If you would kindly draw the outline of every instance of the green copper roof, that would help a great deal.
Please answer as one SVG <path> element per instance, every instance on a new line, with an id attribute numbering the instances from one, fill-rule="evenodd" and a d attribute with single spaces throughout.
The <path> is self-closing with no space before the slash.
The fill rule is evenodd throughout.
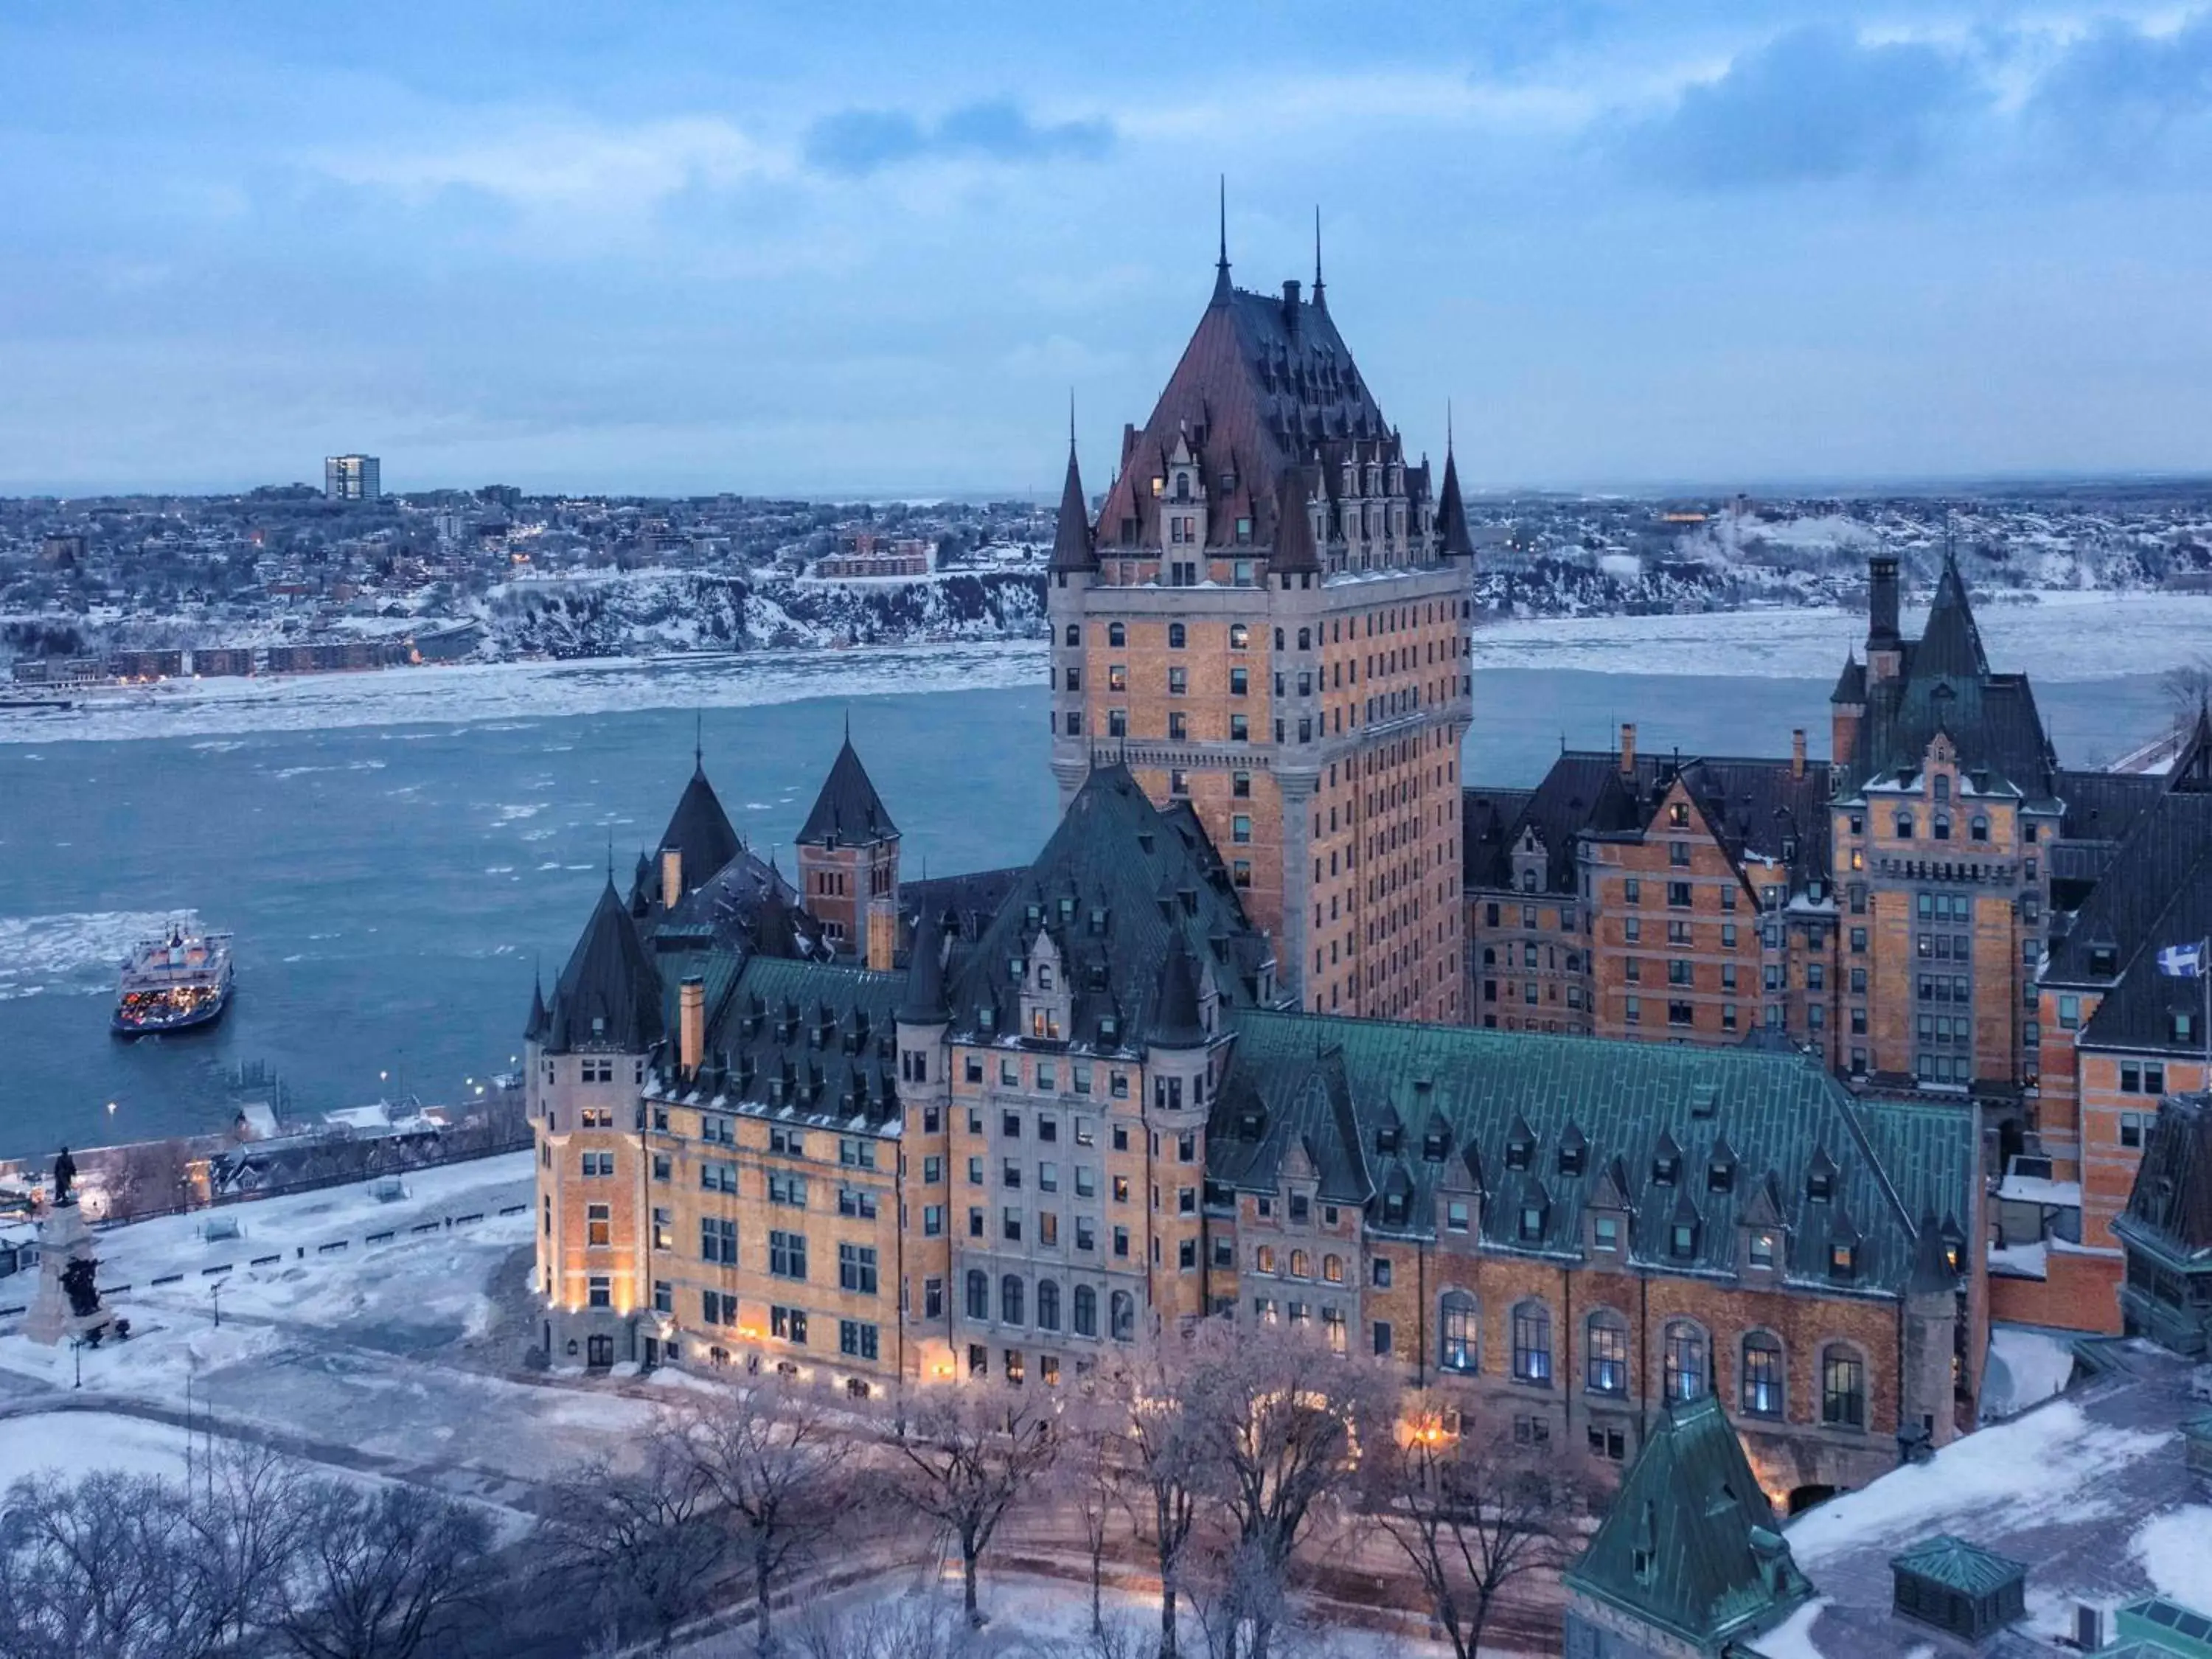
<path id="1" fill-rule="evenodd" d="M 1964 1107 L 1857 1099 L 1819 1066 L 1793 1054 L 1618 1042 L 1239 1009 L 1228 1018 L 1238 1038 L 1208 1127 L 1209 1176 L 1237 1188 L 1273 1190 L 1294 1148 L 1310 1160 L 1325 1200 L 1370 1204 L 1368 1224 L 1386 1235 L 1435 1237 L 1438 1194 L 1466 1195 L 1484 1248 L 1553 1256 L 1580 1255 L 1587 1210 L 1619 1213 L 1631 1261 L 1663 1270 L 1736 1273 L 1745 1228 L 1774 1229 L 1784 1273 L 1790 1280 L 1849 1292 L 1903 1293 L 1914 1287 L 1923 1231 L 1958 1243 L 1977 1180 L 1974 1115 Z M 1838 1248 L 1849 1247 L 1848 1269 L 1835 1267 Z"/>
<path id="2" fill-rule="evenodd" d="M 2175 1656 L 2179 1659 L 2212 1659 L 2212 1619 L 2165 1598 L 2154 1596 L 2120 1607 L 2116 1621 L 2116 1633 L 2121 1641 L 2140 1644 L 2145 1651 Z"/>
<path id="3" fill-rule="evenodd" d="M 1977 1596 L 1990 1594 L 2026 1574 L 2025 1565 L 1980 1547 L 1954 1535 L 1941 1534 L 1891 1559 L 1893 1569 L 1907 1571 L 1967 1595 Z"/>
<path id="4" fill-rule="evenodd" d="M 1660 1627 L 1707 1653 L 1774 1624 L 1813 1594 L 1813 1587 L 1799 1570 L 1734 1431 L 1715 1398 L 1666 1409 L 1631 1468 L 1611 1510 L 1580 1559 L 1564 1574 L 1568 1588 L 1606 1602 L 1642 1622 Z"/>

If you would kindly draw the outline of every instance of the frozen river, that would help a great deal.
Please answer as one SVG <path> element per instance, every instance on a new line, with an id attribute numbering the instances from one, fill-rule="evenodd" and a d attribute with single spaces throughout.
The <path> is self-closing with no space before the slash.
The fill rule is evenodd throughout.
<path id="1" fill-rule="evenodd" d="M 1027 859 L 1052 827 L 1041 644 L 1011 644 L 630 664 L 526 665 L 235 684 L 69 715 L 0 720 L 0 1154 L 218 1127 L 226 1115 L 224 1074 L 241 1060 L 265 1060 L 287 1079 L 296 1109 L 319 1112 L 401 1088 L 448 1101 L 515 1054 L 534 963 L 556 974 L 604 876 L 611 830 L 620 877 L 658 835 L 688 772 L 697 708 L 710 772 L 741 833 L 783 859 L 835 750 L 844 716 L 904 836 L 906 870 L 943 874 Z M 1468 778 L 1520 784 L 1537 779 L 1560 744 L 1603 745 L 1619 720 L 1635 719 L 1646 750 L 1784 752 L 1794 724 L 1825 751 L 1828 694 L 1843 649 L 1864 623 L 1833 612 L 1796 612 L 1500 624 L 1480 634 Z M 2028 665 L 2063 757 L 2073 764 L 2107 758 L 2155 732 L 2166 716 L 2158 673 L 2212 650 L 2212 601 L 2157 599 L 1986 607 L 1984 629 L 1999 665 Z M 106 1033 L 118 959 L 172 908 L 191 908 L 237 934 L 238 998 L 222 1027 L 199 1036 L 122 1045 Z"/>

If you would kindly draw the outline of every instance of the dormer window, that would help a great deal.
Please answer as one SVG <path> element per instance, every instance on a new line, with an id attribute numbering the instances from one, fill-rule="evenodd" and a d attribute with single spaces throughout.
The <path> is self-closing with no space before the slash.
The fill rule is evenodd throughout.
<path id="1" fill-rule="evenodd" d="M 1036 969 L 1037 989 L 1048 991 L 1054 988 L 1053 972 L 1050 964 L 1043 963 L 1038 963 Z"/>
<path id="2" fill-rule="evenodd" d="M 1605 1213 L 1593 1216 L 1592 1243 L 1595 1249 L 1609 1254 L 1618 1252 L 1620 1248 L 1620 1218 L 1617 1214 Z"/>
<path id="3" fill-rule="evenodd" d="M 1396 1126 L 1383 1126 L 1376 1129 L 1375 1138 L 1376 1149 L 1378 1154 L 1387 1156 L 1395 1154 L 1399 1151 L 1400 1132 Z"/>
<path id="4" fill-rule="evenodd" d="M 1723 1193 L 1729 1191 L 1732 1183 L 1733 1165 L 1724 1161 L 1716 1161 L 1708 1167 L 1708 1189 L 1712 1192 Z"/>
<path id="5" fill-rule="evenodd" d="M 1838 1240 L 1832 1244 L 1830 1249 L 1830 1274 L 1832 1279 L 1847 1281 L 1854 1277 L 1856 1269 L 1856 1243 Z"/>
<path id="6" fill-rule="evenodd" d="M 1522 1206 L 1520 1220 L 1520 1237 L 1524 1242 L 1540 1242 L 1544 1231 L 1546 1212 L 1542 1206 L 1534 1204 Z"/>
<path id="7" fill-rule="evenodd" d="M 1950 779 L 1947 774 L 1938 773 L 1933 777 L 1933 788 L 1934 799 L 1939 802 L 1948 802 L 1950 798 Z"/>
<path id="8" fill-rule="evenodd" d="M 1687 828 L 1689 822 L 1689 811 L 1686 803 L 1678 801 L 1669 804 L 1668 821 L 1670 826 L 1676 829 Z"/>
<path id="9" fill-rule="evenodd" d="M 2090 972 L 2101 976 L 2113 975 L 2117 969 L 2117 948 L 2107 945 L 2094 945 L 2090 952 Z"/>
<path id="10" fill-rule="evenodd" d="M 1677 1259 L 1691 1259 L 1697 1254 L 1698 1224 L 1692 1222 L 1679 1222 L 1673 1224 L 1670 1231 L 1670 1254 Z"/>
<path id="11" fill-rule="evenodd" d="M 1104 1016 L 1099 1019 L 1099 1035 L 1102 1042 L 1110 1045 L 1117 1041 L 1118 1020 L 1115 1016 Z"/>
<path id="12" fill-rule="evenodd" d="M 1392 1193 L 1384 1194 L 1382 1201 L 1383 1219 L 1387 1224 L 1401 1225 L 1406 1220 L 1407 1198 L 1401 1194 Z"/>
<path id="13" fill-rule="evenodd" d="M 1441 1162 L 1446 1152 L 1446 1133 L 1441 1129 L 1431 1129 L 1425 1133 L 1423 1144 L 1423 1157 L 1425 1161 Z"/>
<path id="14" fill-rule="evenodd" d="M 1747 1242 L 1747 1255 L 1749 1264 L 1754 1269 L 1770 1271 L 1777 1265 L 1778 1237 L 1772 1231 L 1759 1229 L 1750 1231 Z"/>
<path id="15" fill-rule="evenodd" d="M 1578 1145 L 1571 1144 L 1560 1146 L 1558 1156 L 1558 1169 L 1560 1175 L 1566 1176 L 1578 1176 L 1583 1172 L 1584 1158 L 1583 1148 Z M 1509 1147 L 1509 1167 L 1510 1164 L 1510 1147 Z"/>
<path id="16" fill-rule="evenodd" d="M 1808 1174 L 1806 1190 L 1808 1198 L 1814 1201 L 1827 1201 L 1832 1195 L 1832 1175 L 1826 1170 L 1816 1170 Z"/>
<path id="17" fill-rule="evenodd" d="M 1506 1150 L 1506 1165 L 1509 1170 L 1525 1170 L 1528 1167 L 1533 1150 L 1531 1143 L 1525 1139 L 1516 1138 L 1509 1141 Z"/>
<path id="18" fill-rule="evenodd" d="M 1670 1187 L 1674 1185 L 1677 1177 L 1678 1160 L 1674 1155 L 1663 1152 L 1654 1156 L 1651 1178 L 1654 1184 Z"/>

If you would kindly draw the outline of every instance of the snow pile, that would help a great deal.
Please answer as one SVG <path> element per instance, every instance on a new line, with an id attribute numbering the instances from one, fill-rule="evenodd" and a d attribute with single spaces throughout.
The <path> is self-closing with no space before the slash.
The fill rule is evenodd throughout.
<path id="1" fill-rule="evenodd" d="M 2078 1334 L 2002 1323 L 1991 1325 L 1981 1411 L 1985 1423 L 2015 1416 L 2063 1391 L 2075 1365 L 2073 1347 Z"/>

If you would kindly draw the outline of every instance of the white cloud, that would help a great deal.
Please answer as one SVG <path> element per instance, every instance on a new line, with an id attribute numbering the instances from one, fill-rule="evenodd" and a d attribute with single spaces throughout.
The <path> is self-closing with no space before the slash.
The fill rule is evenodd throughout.
<path id="1" fill-rule="evenodd" d="M 453 188 L 483 191 L 524 210 L 628 216 L 647 210 L 667 198 L 695 187 L 724 190 L 787 178 L 795 170 L 790 151 L 757 138 L 732 122 L 714 115 L 662 118 L 628 127 L 540 118 L 520 121 L 505 130 L 430 145 L 398 141 L 388 146 L 322 153 L 309 159 L 319 170 L 345 183 L 384 189 L 418 201 Z"/>

